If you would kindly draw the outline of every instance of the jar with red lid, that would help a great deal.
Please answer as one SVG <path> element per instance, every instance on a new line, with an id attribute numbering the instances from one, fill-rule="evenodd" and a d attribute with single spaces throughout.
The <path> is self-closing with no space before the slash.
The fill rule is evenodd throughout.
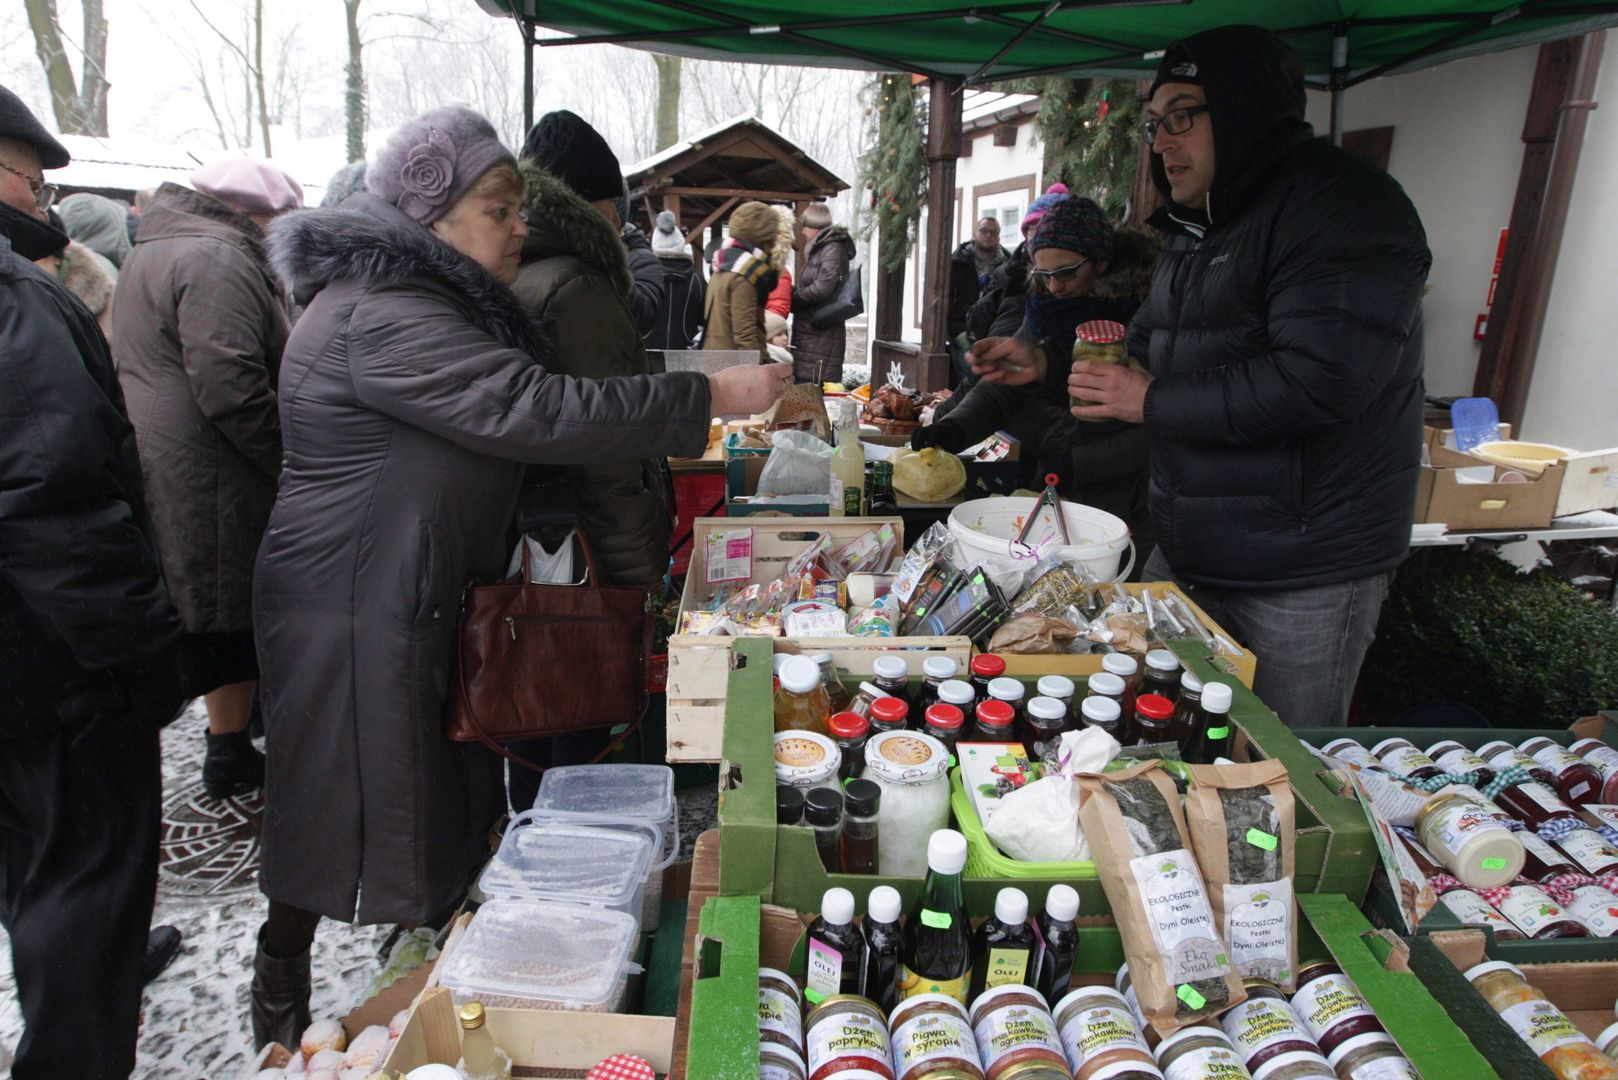
<path id="1" fill-rule="evenodd" d="M 1532 781 L 1502 788 L 1494 797 L 1494 802 L 1532 830 L 1536 832 L 1550 822 L 1558 820 L 1580 821 L 1578 813 L 1559 798 L 1555 790 L 1544 784 Z"/>
<path id="2" fill-rule="evenodd" d="M 1523 753 L 1514 745 L 1503 740 L 1496 740 L 1483 744 L 1475 752 L 1497 771 L 1511 766 L 1515 766 L 1527 769 L 1534 781 L 1548 785 L 1554 784 L 1554 776 L 1550 770 L 1529 756 Z"/>
<path id="3" fill-rule="evenodd" d="M 1005 676 L 1006 666 L 1004 659 L 992 653 L 985 653 L 972 658 L 969 665 L 970 675 L 970 682 L 974 689 L 976 700 L 981 701 L 989 697 L 989 681 Z"/>
<path id="4" fill-rule="evenodd" d="M 864 746 L 870 734 L 870 723 L 866 718 L 852 712 L 841 712 L 833 715 L 827 723 L 832 739 L 843 753 L 838 773 L 839 780 L 844 781 L 859 776 L 862 772 L 864 760 Z"/>
<path id="5" fill-rule="evenodd" d="M 1143 693 L 1136 698 L 1134 722 L 1139 745 L 1149 745 L 1173 741 L 1173 721 L 1175 713 L 1175 704 L 1167 698 L 1156 693 Z"/>
<path id="6" fill-rule="evenodd" d="M 1496 772 L 1484 759 L 1460 743 L 1452 740 L 1440 740 L 1427 748 L 1426 753 L 1444 771 L 1451 774 L 1479 773 L 1478 782 L 1485 785 L 1495 776 Z"/>
<path id="7" fill-rule="evenodd" d="M 984 742 L 1007 743 L 1014 741 L 1015 733 L 1014 725 L 1015 713 L 1010 705 L 1002 701 L 991 699 L 979 702 L 976 711 L 976 724 L 972 733 L 972 741 Z"/>
<path id="8" fill-rule="evenodd" d="M 1371 747 L 1371 752 L 1392 772 L 1411 779 L 1424 780 L 1443 775 L 1444 771 L 1434 760 L 1408 740 L 1401 738 L 1388 738 Z"/>
<path id="9" fill-rule="evenodd" d="M 810 1080 L 831 1080 L 842 1075 L 895 1080 L 886 1016 L 878 1005 L 864 998 L 851 995 L 835 995 L 826 998 L 808 1014 L 805 1024 L 805 1056 Z"/>
<path id="10" fill-rule="evenodd" d="M 909 705 L 910 699 L 908 662 L 904 657 L 890 653 L 879 656 L 873 662 L 872 682 L 886 695 L 904 700 Z"/>
<path id="11" fill-rule="evenodd" d="M 1298 978 L 1298 988 L 1292 999 L 1292 1008 L 1322 1052 L 1328 1055 L 1349 1038 L 1370 1033 L 1385 1033 L 1385 1029 L 1355 984 L 1334 964 L 1315 964 L 1300 970 Z"/>
<path id="12" fill-rule="evenodd" d="M 869 721 L 872 734 L 901 730 L 907 727 L 909 711 L 908 703 L 904 699 L 891 696 L 884 696 L 876 699 L 871 705 Z"/>
<path id="13" fill-rule="evenodd" d="M 1618 802 L 1618 748 L 1613 747 L 1598 739 L 1586 738 L 1576 741 L 1568 749 L 1580 755 L 1599 770 L 1603 779 L 1603 785 L 1600 802 L 1607 804 Z"/>
<path id="14" fill-rule="evenodd" d="M 1597 832 L 1588 828 L 1575 828 L 1555 839 L 1555 847 L 1572 859 L 1583 873 L 1599 878 L 1618 871 L 1618 850 Z"/>
<path id="15" fill-rule="evenodd" d="M 1518 884 L 1490 891 L 1490 902 L 1531 940 L 1544 940 L 1588 937 L 1589 933 L 1579 921 L 1570 915 L 1547 893 L 1536 885 Z"/>
<path id="16" fill-rule="evenodd" d="M 1519 749 L 1553 773 L 1555 788 L 1562 797 L 1575 806 L 1600 801 L 1603 784 L 1600 770 L 1578 754 L 1546 737 L 1535 737 L 1523 742 Z"/>
<path id="17" fill-rule="evenodd" d="M 1124 324 L 1110 320 L 1092 320 L 1078 325 L 1075 330 L 1075 338 L 1071 353 L 1071 362 L 1076 363 L 1083 361 L 1119 365 L 1127 363 L 1124 340 L 1128 331 Z M 1070 395 L 1070 404 L 1078 408 L 1098 403 Z M 1079 419 L 1092 422 L 1101 421 L 1103 417 L 1080 417 Z"/>
<path id="18" fill-rule="evenodd" d="M 925 715 L 925 732 L 943 743 L 951 756 L 955 754 L 955 748 L 961 737 L 965 727 L 964 714 L 958 706 L 944 702 L 939 702 L 928 708 Z"/>

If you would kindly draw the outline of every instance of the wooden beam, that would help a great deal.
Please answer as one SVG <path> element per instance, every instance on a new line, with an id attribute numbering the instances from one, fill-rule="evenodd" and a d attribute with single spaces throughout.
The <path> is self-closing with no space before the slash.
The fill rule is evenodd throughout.
<path id="1" fill-rule="evenodd" d="M 926 255 L 923 283 L 924 307 L 919 388 L 925 391 L 943 388 L 948 383 L 949 369 L 948 338 L 948 282 L 952 252 L 956 166 L 962 143 L 962 95 L 959 81 L 934 78 L 929 80 L 929 112 L 926 153 L 929 169 L 927 196 Z"/>
<path id="2" fill-rule="evenodd" d="M 1604 33 L 1598 32 L 1573 39 L 1541 45 L 1522 133 L 1525 150 L 1509 226 L 1509 235 L 1474 384 L 1473 394 L 1495 400 L 1502 420 L 1511 423 L 1519 438 L 1559 251 L 1603 49 Z"/>
<path id="3" fill-rule="evenodd" d="M 1142 138 L 1138 154 L 1135 180 L 1131 195 L 1129 223 L 1138 227 L 1144 227 L 1146 221 L 1164 201 L 1151 175 L 1151 148 Z M 1136 93 L 1143 99 L 1152 84 L 1147 79 L 1136 82 Z"/>
<path id="4" fill-rule="evenodd" d="M 659 189 L 660 193 L 703 197 L 708 198 L 733 196 L 752 200 L 794 203 L 807 199 L 834 197 L 838 191 L 824 188 L 793 192 L 736 188 L 699 187 L 687 186 L 670 186 Z"/>
<path id="5" fill-rule="evenodd" d="M 685 238 L 688 243 L 698 244 L 703 231 L 711 226 L 715 226 L 718 221 L 741 201 L 740 197 L 733 197 L 718 207 L 700 222 Z"/>

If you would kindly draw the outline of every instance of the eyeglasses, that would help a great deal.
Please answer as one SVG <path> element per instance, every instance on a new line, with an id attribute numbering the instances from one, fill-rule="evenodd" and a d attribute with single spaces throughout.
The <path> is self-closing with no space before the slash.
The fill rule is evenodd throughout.
<path id="1" fill-rule="evenodd" d="M 1029 275 L 1048 284 L 1053 282 L 1064 283 L 1072 279 L 1089 263 L 1090 259 L 1086 258 L 1073 264 L 1048 270 L 1033 268 L 1029 269 Z"/>
<path id="2" fill-rule="evenodd" d="M 1154 144 L 1156 135 L 1160 129 L 1171 135 L 1180 135 L 1189 131 L 1196 116 L 1210 111 L 1210 105 L 1202 104 L 1172 110 L 1159 119 L 1147 119 L 1142 124 L 1143 137 L 1148 146 Z"/>
<path id="3" fill-rule="evenodd" d="M 40 212 L 47 211 L 53 204 L 58 193 L 57 187 L 33 176 L 0 162 L 0 169 L 19 177 L 25 180 L 34 196 Z"/>

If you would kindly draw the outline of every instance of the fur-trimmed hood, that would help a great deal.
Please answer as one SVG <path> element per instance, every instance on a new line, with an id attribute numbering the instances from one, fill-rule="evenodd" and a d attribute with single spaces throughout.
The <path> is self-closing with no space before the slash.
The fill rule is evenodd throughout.
<path id="1" fill-rule="evenodd" d="M 529 234 L 524 243 L 522 258 L 524 264 L 559 255 L 571 255 L 608 276 L 623 295 L 628 296 L 633 288 L 626 247 L 620 236 L 592 205 L 555 176 L 525 160 L 518 165 L 526 185 L 524 206 L 529 215 Z"/>
<path id="2" fill-rule="evenodd" d="M 504 344 L 540 356 L 542 340 L 523 313 L 513 293 L 478 264 L 442 242 L 395 207 L 366 192 L 358 192 L 336 208 L 313 209 L 284 214 L 269 227 L 269 247 L 272 266 L 297 304 L 306 305 L 325 287 L 338 281 L 355 281 L 369 286 L 400 285 L 415 279 L 437 283 L 463 299 L 469 321 Z"/>
<path id="3" fill-rule="evenodd" d="M 83 302 L 93 315 L 100 317 L 113 297 L 117 279 L 117 269 L 108 259 L 77 241 L 70 241 L 61 254 L 57 274 L 58 279 Z"/>
<path id="4" fill-rule="evenodd" d="M 1143 301 L 1149 292 L 1162 241 L 1156 233 L 1126 225 L 1115 230 L 1113 255 L 1105 274 L 1096 277 L 1088 295 L 1099 299 Z M 1002 275 L 1009 294 L 1019 295 L 1026 291 L 1032 294 L 1044 295 L 1043 287 L 1032 282 L 1027 273 L 1031 260 L 1026 243 L 1019 247 L 1011 260 L 994 273 Z"/>

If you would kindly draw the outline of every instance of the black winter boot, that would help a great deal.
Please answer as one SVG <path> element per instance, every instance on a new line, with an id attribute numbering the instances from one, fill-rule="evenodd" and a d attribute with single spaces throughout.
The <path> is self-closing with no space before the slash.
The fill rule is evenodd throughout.
<path id="1" fill-rule="evenodd" d="M 251 1018 L 255 1052 L 273 1041 L 295 1050 L 303 1032 L 310 1025 L 311 955 L 308 949 L 299 956 L 287 959 L 273 957 L 265 949 L 261 927 L 254 962 L 254 973 L 251 985 Z"/>
<path id="2" fill-rule="evenodd" d="M 249 793 L 262 785 L 264 777 L 264 755 L 256 750 L 246 732 L 216 735 L 211 733 L 206 734 L 207 751 L 203 767 L 204 790 L 209 798 L 220 800 Z"/>

